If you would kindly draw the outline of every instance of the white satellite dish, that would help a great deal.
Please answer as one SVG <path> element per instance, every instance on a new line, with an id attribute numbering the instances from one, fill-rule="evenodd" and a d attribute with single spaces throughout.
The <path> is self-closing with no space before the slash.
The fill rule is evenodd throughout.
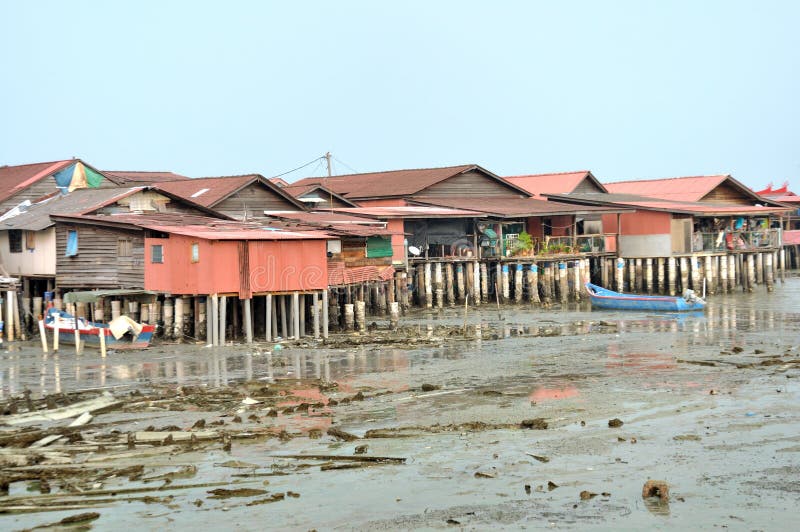
<path id="1" fill-rule="evenodd" d="M 414 246 L 409 246 L 408 249 L 409 253 L 410 253 L 415 256 L 419 256 L 421 252 L 420 249 Z"/>

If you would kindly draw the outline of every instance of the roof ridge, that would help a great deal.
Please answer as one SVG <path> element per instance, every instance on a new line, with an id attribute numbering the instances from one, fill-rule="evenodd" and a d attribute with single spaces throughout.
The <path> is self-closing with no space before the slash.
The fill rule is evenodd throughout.
<path id="1" fill-rule="evenodd" d="M 227 175 L 219 176 L 213 176 L 193 177 L 188 178 L 193 181 L 208 179 L 226 179 L 250 177 L 264 177 L 258 173 L 250 173 L 248 174 Z"/>
<path id="2" fill-rule="evenodd" d="M 441 170 L 480 166 L 473 163 L 440 167 L 416 168 L 412 168 L 389 170 L 343 174 L 328 176 L 311 176 L 302 178 L 290 184 L 291 185 L 297 184 L 300 181 L 308 179 L 321 180 L 342 177 L 347 177 L 364 175 L 377 174 L 418 171 L 437 170 Z"/>
<path id="3" fill-rule="evenodd" d="M 171 171 L 151 171 L 131 170 L 100 170 L 101 172 L 108 173 L 162 173 L 166 173 L 178 175 Z"/>
<path id="4" fill-rule="evenodd" d="M 0 165 L 0 168 L 16 168 L 20 167 L 29 166 L 51 164 L 67 162 L 73 161 L 83 161 L 79 157 L 74 159 L 65 159 L 49 161 L 44 161 L 31 163 L 19 164 L 6 164 Z"/>
<path id="5" fill-rule="evenodd" d="M 504 179 L 514 178 L 529 177 L 535 177 L 555 175 L 577 174 L 580 173 L 591 173 L 591 170 L 577 170 L 573 171 L 553 172 L 549 173 L 529 174 L 524 174 L 509 176 L 505 176 Z"/>
<path id="6" fill-rule="evenodd" d="M 732 174 L 708 174 L 704 175 L 682 176 L 677 176 L 662 178 L 631 179 L 627 180 L 608 182 L 603 184 L 609 185 L 624 183 L 633 183 L 642 182 L 659 181 L 672 180 L 694 178 L 717 177 L 730 177 Z"/>

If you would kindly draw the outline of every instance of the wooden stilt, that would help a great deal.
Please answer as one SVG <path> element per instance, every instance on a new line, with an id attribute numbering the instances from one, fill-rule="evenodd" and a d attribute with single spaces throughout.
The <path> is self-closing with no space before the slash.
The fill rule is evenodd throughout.
<path id="1" fill-rule="evenodd" d="M 764 266 L 765 282 L 768 293 L 774 291 L 774 277 L 773 262 L 774 258 L 773 253 L 766 253 L 764 259 Z"/>
<path id="2" fill-rule="evenodd" d="M 676 294 L 677 274 L 677 269 L 676 262 L 675 258 L 671 256 L 667 258 L 668 278 L 668 291 L 669 295 L 673 296 Z"/>
<path id="3" fill-rule="evenodd" d="M 476 273 L 476 283 L 479 276 L 480 282 L 480 291 L 481 295 L 480 300 L 487 303 L 489 302 L 488 296 L 489 292 L 489 285 L 488 268 L 486 263 L 482 262 L 480 265 L 480 271 L 478 276 Z"/>
<path id="4" fill-rule="evenodd" d="M 763 254 L 759 253 L 758 254 L 748 253 L 746 257 L 747 273 L 747 282 L 746 291 L 751 292 L 753 291 L 757 280 L 756 263 L 756 259 L 755 255 L 758 255 L 759 257 L 763 257 Z"/>
<path id="5" fill-rule="evenodd" d="M 431 274 L 431 262 L 426 262 L 424 266 L 425 292 L 425 308 L 433 308 L 433 282 Z"/>
<path id="6" fill-rule="evenodd" d="M 452 263 L 446 263 L 444 272 L 445 276 L 445 291 L 446 301 L 449 306 L 455 306 L 455 291 L 454 268 Z"/>
<path id="7" fill-rule="evenodd" d="M 735 290 L 737 269 L 736 266 L 736 257 L 733 255 L 727 255 L 728 269 L 728 286 L 730 291 L 732 292 Z"/>
<path id="8" fill-rule="evenodd" d="M 522 303 L 524 289 L 523 288 L 523 264 L 515 264 L 514 281 L 514 299 L 517 304 Z"/>
<path id="9" fill-rule="evenodd" d="M 227 321 L 227 296 L 222 295 L 220 299 L 219 320 L 219 344 L 222 346 L 226 345 Z"/>
<path id="10" fill-rule="evenodd" d="M 311 295 L 312 310 L 313 326 L 313 338 L 318 340 L 320 336 L 319 301 L 319 296 L 318 292 L 313 292 Z"/>
<path id="11" fill-rule="evenodd" d="M 538 265 L 534 263 L 529 266 L 528 273 L 528 292 L 530 301 L 536 304 L 540 303 L 539 289 L 538 285 L 539 285 Z"/>
<path id="12" fill-rule="evenodd" d="M 786 258 L 786 249 L 782 246 L 779 252 L 779 258 L 780 280 L 783 285 L 785 282 Z"/>
<path id="13" fill-rule="evenodd" d="M 706 255 L 704 258 L 704 275 L 706 290 L 708 294 L 714 294 L 713 281 L 714 276 L 713 273 L 713 261 L 711 255 Z"/>
<path id="14" fill-rule="evenodd" d="M 465 297 L 465 286 L 464 263 L 456 263 L 456 276 L 457 298 L 458 302 L 464 301 Z"/>
<path id="15" fill-rule="evenodd" d="M 298 311 L 297 330 L 296 329 L 298 339 L 306 336 L 306 294 L 298 294 L 297 296 L 298 300 L 297 309 Z"/>
<path id="16" fill-rule="evenodd" d="M 559 298 L 562 304 L 567 302 L 568 298 L 568 289 L 567 268 L 567 264 L 564 262 L 559 262 L 558 265 L 559 289 Z"/>
<path id="17" fill-rule="evenodd" d="M 759 284 L 763 284 L 765 280 L 764 273 L 764 253 L 757 253 L 755 259 L 755 282 Z"/>
<path id="18" fill-rule="evenodd" d="M 300 311 L 299 292 L 293 292 L 292 295 L 291 305 L 292 307 L 292 336 L 297 340 L 300 336 Z"/>
<path id="19" fill-rule="evenodd" d="M 273 338 L 273 331 L 272 327 L 273 317 L 273 298 L 272 294 L 267 294 L 265 297 L 265 342 L 271 342 Z"/>
<path id="20" fill-rule="evenodd" d="M 616 258 L 615 277 L 615 290 L 621 293 L 624 292 L 624 280 L 625 260 L 622 258 Z"/>
<path id="21" fill-rule="evenodd" d="M 219 318 L 219 297 L 216 293 L 211 296 L 211 310 L 209 314 L 210 318 L 209 326 L 211 330 L 211 343 L 214 347 L 219 345 L 219 328 L 218 324 Z"/>
<path id="22" fill-rule="evenodd" d="M 687 257 L 680 257 L 679 261 L 680 275 L 680 292 L 682 293 L 689 288 L 689 281 L 690 275 L 689 266 L 689 262 Z"/>
<path id="23" fill-rule="evenodd" d="M 581 292 L 580 287 L 581 287 L 582 269 L 582 260 L 577 260 L 573 262 L 573 296 L 575 301 L 580 301 L 581 295 L 580 297 Z"/>
<path id="24" fill-rule="evenodd" d="M 252 306 L 252 298 L 242 299 L 243 313 L 243 324 L 245 332 L 245 339 L 247 344 L 253 344 L 253 334 L 252 311 L 251 304 Z"/>
<path id="25" fill-rule="evenodd" d="M 281 335 L 283 339 L 288 339 L 290 336 L 287 310 L 288 312 L 287 298 L 290 297 L 286 295 L 278 296 L 280 300 L 280 306 L 281 328 Z"/>
<path id="26" fill-rule="evenodd" d="M 328 290 L 322 290 L 322 335 L 324 339 L 327 339 L 329 335 L 329 300 L 328 302 L 329 295 Z"/>
<path id="27" fill-rule="evenodd" d="M 365 302 L 360 300 L 355 302 L 355 315 L 356 323 L 358 330 L 362 333 L 366 331 L 366 323 Z"/>

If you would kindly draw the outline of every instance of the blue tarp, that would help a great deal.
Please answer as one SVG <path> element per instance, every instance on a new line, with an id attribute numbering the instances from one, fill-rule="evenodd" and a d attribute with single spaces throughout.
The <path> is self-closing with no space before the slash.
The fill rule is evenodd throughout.
<path id="1" fill-rule="evenodd" d="M 73 176 L 75 168 L 75 164 L 72 164 L 60 171 L 53 174 L 55 180 L 58 187 L 66 190 L 69 186 Z"/>
<path id="2" fill-rule="evenodd" d="M 65 256 L 69 257 L 72 256 L 76 256 L 78 253 L 78 235 L 77 231 L 73 230 L 69 230 L 68 233 L 66 247 L 66 251 Z"/>

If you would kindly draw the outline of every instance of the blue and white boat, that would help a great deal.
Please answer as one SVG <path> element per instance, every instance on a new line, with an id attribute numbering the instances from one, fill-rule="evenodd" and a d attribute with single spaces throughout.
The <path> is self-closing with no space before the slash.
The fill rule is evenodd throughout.
<path id="1" fill-rule="evenodd" d="M 633 294 L 625 294 L 606 289 L 587 282 L 585 286 L 589 295 L 593 308 L 621 310 L 657 311 L 665 312 L 686 311 L 696 311 L 703 310 L 706 302 L 701 298 L 696 296 L 692 290 L 687 290 L 683 296 L 656 296 Z"/>

